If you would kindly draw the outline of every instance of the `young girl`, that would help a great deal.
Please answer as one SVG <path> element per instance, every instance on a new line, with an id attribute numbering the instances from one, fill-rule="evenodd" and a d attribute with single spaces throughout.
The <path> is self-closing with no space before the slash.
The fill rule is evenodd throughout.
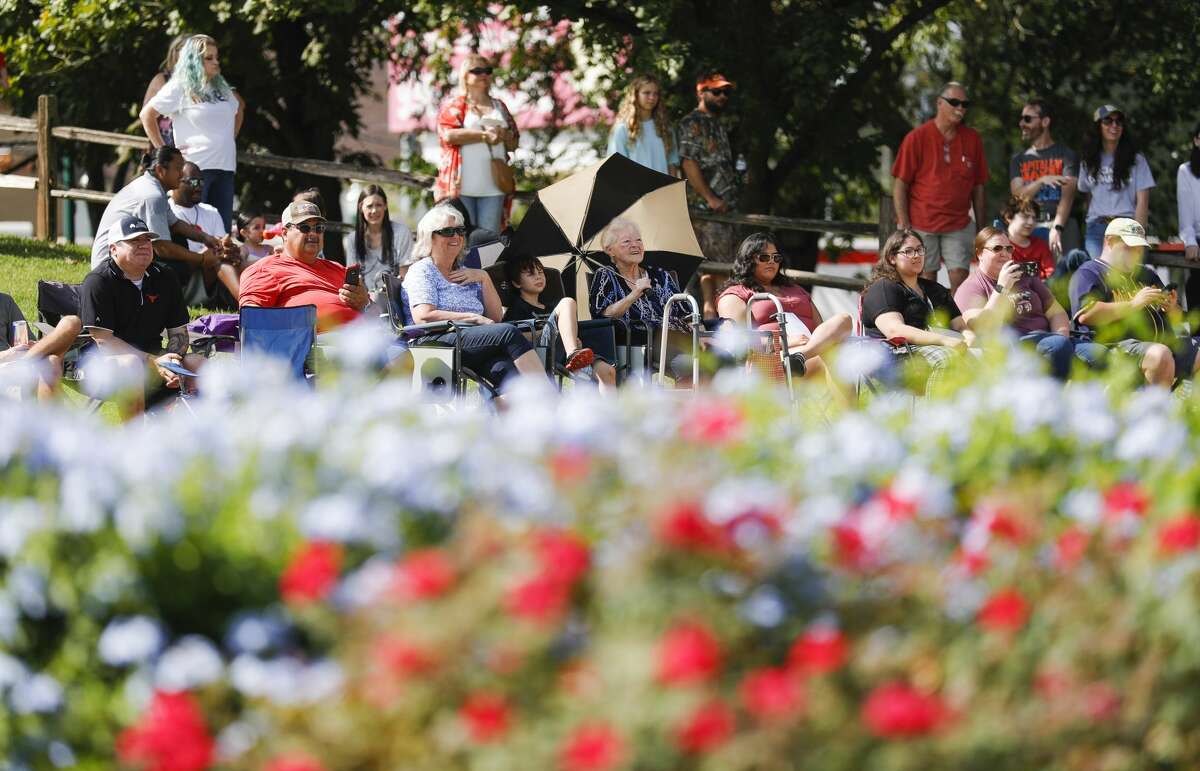
<path id="1" fill-rule="evenodd" d="M 1013 247 L 1012 259 L 1016 262 L 1036 262 L 1039 266 L 1039 276 L 1043 279 L 1047 279 L 1054 273 L 1056 262 L 1046 241 L 1032 235 L 1037 223 L 1040 207 L 1034 199 L 1012 197 L 1001 213 L 1001 218 L 1006 224 L 1006 233 Z"/>
<path id="2" fill-rule="evenodd" d="M 607 154 L 620 153 L 643 165 L 661 172 L 677 176 L 680 163 L 677 144 L 668 120 L 665 105 L 661 98 L 661 86 L 655 78 L 648 76 L 638 76 L 633 79 L 625 93 L 609 139 Z"/>
<path id="3" fill-rule="evenodd" d="M 265 226 L 265 219 L 263 215 L 254 211 L 240 211 L 236 219 L 235 235 L 242 244 L 242 265 L 243 269 L 258 260 L 271 254 L 272 249 L 263 243 Z"/>
<path id="4" fill-rule="evenodd" d="M 547 309 L 540 296 L 546 286 L 545 271 L 537 257 L 525 256 L 505 261 L 505 278 L 519 294 L 506 310 L 503 321 L 510 322 L 544 318 L 547 322 L 542 332 L 541 345 L 546 346 L 557 330 L 565 358 L 564 370 L 573 374 L 590 366 L 603 390 L 614 388 L 616 383 L 615 370 L 612 365 L 596 357 L 592 349 L 582 346 L 579 335 L 579 326 L 576 300 L 566 296 L 552 309 Z"/>

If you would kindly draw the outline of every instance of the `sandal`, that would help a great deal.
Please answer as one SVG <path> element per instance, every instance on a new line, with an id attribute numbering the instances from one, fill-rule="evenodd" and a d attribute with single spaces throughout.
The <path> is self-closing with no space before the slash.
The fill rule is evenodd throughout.
<path id="1" fill-rule="evenodd" d="M 797 375 L 802 376 L 806 374 L 806 356 L 800 352 L 794 352 L 789 355 L 791 363 L 791 371 L 793 376 Z"/>
<path id="2" fill-rule="evenodd" d="M 583 368 L 591 365 L 594 360 L 594 352 L 589 348 L 579 348 L 570 355 L 565 362 L 564 367 L 567 372 L 572 373 Z"/>

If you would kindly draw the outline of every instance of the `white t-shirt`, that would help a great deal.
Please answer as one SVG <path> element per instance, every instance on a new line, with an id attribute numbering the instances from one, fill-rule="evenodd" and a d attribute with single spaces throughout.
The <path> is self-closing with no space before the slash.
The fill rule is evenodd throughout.
<path id="1" fill-rule="evenodd" d="M 461 181 L 460 194 L 473 197 L 496 196 L 504 195 L 496 186 L 491 169 L 491 158 L 503 158 L 503 145 L 490 146 L 482 141 L 461 145 Z M 502 113 L 494 106 L 491 111 L 481 117 L 474 110 L 468 109 L 463 128 L 470 130 L 481 130 L 487 127 L 502 127 L 506 125 Z"/>
<path id="2" fill-rule="evenodd" d="M 234 95 L 223 101 L 211 102 L 196 102 L 186 95 L 179 81 L 169 80 L 148 104 L 151 108 L 172 119 L 175 144 L 186 160 L 194 163 L 202 169 L 236 171 L 236 149 L 234 126 L 239 103 Z"/>
<path id="3" fill-rule="evenodd" d="M 205 233 L 219 239 L 225 236 L 223 221 L 218 210 L 214 207 L 205 203 L 199 203 L 194 207 L 184 207 L 168 196 L 168 200 L 171 210 L 179 220 L 198 227 Z M 189 240 L 188 245 L 190 251 L 197 253 L 203 252 L 206 248 L 203 243 Z"/>

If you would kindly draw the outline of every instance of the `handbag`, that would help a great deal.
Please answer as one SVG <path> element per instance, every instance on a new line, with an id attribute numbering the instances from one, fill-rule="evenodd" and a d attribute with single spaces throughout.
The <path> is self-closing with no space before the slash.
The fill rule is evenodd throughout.
<path id="1" fill-rule="evenodd" d="M 491 157 L 491 168 L 494 184 L 506 196 L 515 192 L 516 186 L 514 169 L 507 163 L 507 151 L 502 158 Z M 512 127 L 513 122 L 506 106 L 503 102 L 495 100 L 508 126 Z"/>

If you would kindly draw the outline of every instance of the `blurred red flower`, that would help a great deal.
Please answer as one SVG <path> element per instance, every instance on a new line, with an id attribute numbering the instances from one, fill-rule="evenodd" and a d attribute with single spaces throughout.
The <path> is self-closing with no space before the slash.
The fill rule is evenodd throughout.
<path id="1" fill-rule="evenodd" d="M 1188 515 L 1167 522 L 1161 525 L 1157 533 L 1158 550 L 1162 555 L 1173 556 L 1194 550 L 1200 543 L 1200 518 Z"/>
<path id="2" fill-rule="evenodd" d="M 1116 717 L 1121 709 L 1121 696 L 1112 685 L 1103 681 L 1097 681 L 1084 686 L 1081 693 L 1083 709 L 1088 718 L 1095 722 L 1103 722 Z"/>
<path id="3" fill-rule="evenodd" d="M 835 671 L 843 666 L 848 656 L 849 644 L 844 635 L 834 626 L 827 624 L 817 624 L 807 630 L 793 643 L 788 656 L 788 666 L 795 671 L 804 674 L 821 674 Z"/>
<path id="4" fill-rule="evenodd" d="M 306 603 L 325 599 L 336 583 L 340 570 L 342 555 L 341 546 L 320 541 L 307 543 L 294 555 L 280 577 L 279 585 L 282 598 L 287 602 Z"/>
<path id="5" fill-rule="evenodd" d="M 1028 541 L 1029 533 L 1023 524 L 1004 509 L 996 511 L 989 525 L 989 532 L 998 538 L 1008 540 L 1018 544 Z"/>
<path id="6" fill-rule="evenodd" d="M 1012 632 L 1025 625 L 1029 612 L 1028 604 L 1019 592 L 1013 589 L 1006 589 L 993 594 L 984 604 L 978 614 L 977 619 L 980 625 L 991 631 Z"/>
<path id="7" fill-rule="evenodd" d="M 868 697 L 861 710 L 861 718 L 873 735 L 888 739 L 908 738 L 932 733 L 942 724 L 947 716 L 947 711 L 938 696 L 920 693 L 904 683 L 889 683 L 875 688 Z"/>
<path id="8" fill-rule="evenodd" d="M 548 529 L 538 532 L 534 537 L 533 548 L 542 569 L 542 576 L 570 585 L 584 576 L 590 567 L 590 550 L 584 541 L 575 534 L 565 530 Z"/>
<path id="9" fill-rule="evenodd" d="M 658 538 L 667 545 L 687 551 L 716 552 L 727 551 L 733 544 L 725 531 L 707 518 L 699 505 L 692 502 L 684 502 L 672 505 L 663 512 L 658 521 L 657 530 Z"/>
<path id="10" fill-rule="evenodd" d="M 190 693 L 156 691 L 150 705 L 137 724 L 121 732 L 116 743 L 116 751 L 121 762 L 151 771 L 201 771 L 209 767 L 214 758 L 214 741 L 208 732 L 202 712 L 195 698 Z"/>
<path id="11" fill-rule="evenodd" d="M 543 575 L 539 575 L 522 582 L 510 589 L 505 597 L 505 606 L 509 613 L 517 617 L 538 623 L 547 623 L 558 619 L 567 608 L 570 595 L 569 587 L 560 581 Z"/>
<path id="12" fill-rule="evenodd" d="M 727 741 L 734 734 L 735 718 L 732 710 L 722 702 L 714 700 L 699 706 L 678 725 L 675 731 L 675 741 L 678 747 L 685 752 L 693 754 L 708 752 L 715 749 Z"/>
<path id="13" fill-rule="evenodd" d="M 834 554 L 836 563 L 844 568 L 859 569 L 865 566 L 869 559 L 869 550 L 865 540 L 860 532 L 854 525 L 846 523 L 835 525 L 832 529 Z"/>
<path id="14" fill-rule="evenodd" d="M 396 589 L 401 598 L 407 600 L 418 600 L 431 599 L 439 596 L 451 589 L 455 581 L 455 568 L 446 553 L 437 549 L 426 549 L 409 552 L 397 566 Z"/>
<path id="15" fill-rule="evenodd" d="M 379 669 L 403 679 L 415 675 L 425 674 L 436 666 L 437 659 L 433 652 L 394 635 L 382 635 L 372 643 L 370 655 L 373 661 Z"/>
<path id="16" fill-rule="evenodd" d="M 573 484 L 585 478 L 591 469 L 591 457 L 588 452 L 580 448 L 568 447 L 559 447 L 549 456 L 549 465 L 553 477 L 559 484 L 568 485 Z"/>
<path id="17" fill-rule="evenodd" d="M 1145 514 L 1149 507 L 1151 500 L 1149 494 L 1138 484 L 1134 482 L 1119 482 L 1108 489 L 1104 495 L 1104 504 L 1106 512 L 1109 516 L 1116 516 L 1126 513 L 1132 513 L 1140 516 Z"/>
<path id="18" fill-rule="evenodd" d="M 460 710 L 460 715 L 472 740 L 477 743 L 488 743 L 502 738 L 510 729 L 512 717 L 512 710 L 507 701 L 500 695 L 487 692 L 478 692 L 470 695 Z"/>
<path id="19" fill-rule="evenodd" d="M 668 684 L 685 684 L 703 682 L 714 676 L 721 667 L 721 652 L 718 642 L 708 628 L 697 622 L 679 622 L 666 632 L 660 641 L 658 649 L 658 680 Z"/>
<path id="20" fill-rule="evenodd" d="M 749 672 L 742 681 L 739 687 L 740 698 L 747 711 L 760 720 L 771 721 L 789 718 L 803 711 L 805 704 L 805 694 L 796 672 L 785 668 L 763 668 Z"/>
<path id="21" fill-rule="evenodd" d="M 734 441 L 741 435 L 745 420 L 744 412 L 739 405 L 716 398 L 706 398 L 690 401 L 685 409 L 681 419 L 680 435 L 686 440 L 698 443 L 714 443 L 719 444 Z"/>
<path id="22" fill-rule="evenodd" d="M 624 745 L 619 734 L 607 723 L 592 723 L 579 726 L 568 738 L 560 752 L 560 762 L 564 771 L 606 771 L 621 763 L 624 755 Z"/>
<path id="23" fill-rule="evenodd" d="M 316 760 L 305 755 L 292 754 L 275 758 L 267 762 L 262 771 L 326 771 L 325 766 Z"/>
<path id="24" fill-rule="evenodd" d="M 914 498 L 899 494 L 889 486 L 879 491 L 875 497 L 875 501 L 884 506 L 890 518 L 894 520 L 907 520 L 913 518 L 917 512 L 918 502 Z"/>
<path id="25" fill-rule="evenodd" d="M 955 563 L 966 575 L 974 577 L 982 574 L 990 566 L 990 558 L 985 551 L 975 550 L 959 549 L 955 556 Z"/>
<path id="26" fill-rule="evenodd" d="M 1073 526 L 1061 533 L 1055 541 L 1055 561 L 1061 570 L 1070 570 L 1074 568 L 1086 553 L 1090 537 L 1088 533 L 1081 529 Z"/>

